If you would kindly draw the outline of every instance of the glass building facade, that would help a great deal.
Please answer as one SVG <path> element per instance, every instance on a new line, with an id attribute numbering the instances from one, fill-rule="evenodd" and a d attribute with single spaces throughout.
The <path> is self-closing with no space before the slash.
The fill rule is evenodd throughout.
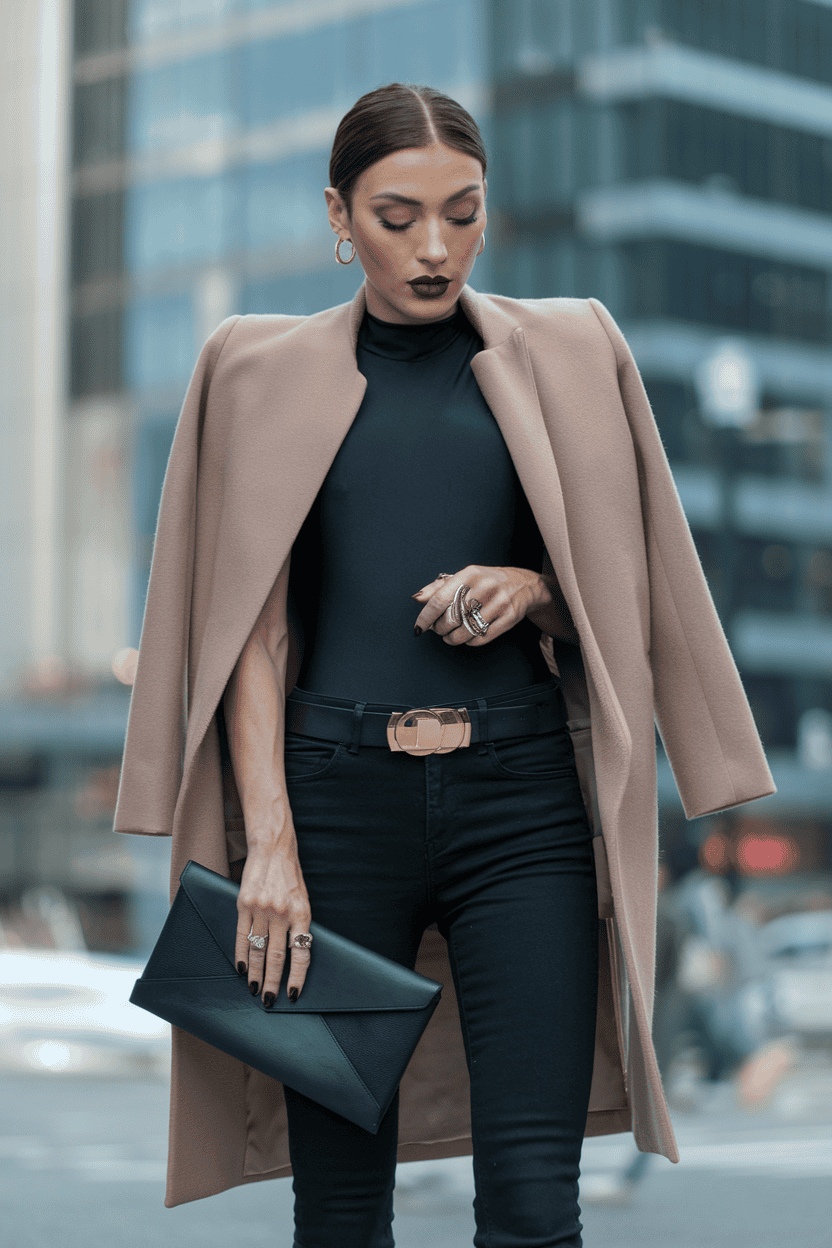
<path id="1" fill-rule="evenodd" d="M 130 644 L 137 644 L 162 478 L 182 396 L 201 345 L 223 317 L 233 312 L 309 313 L 351 298 L 361 278 L 358 268 L 336 266 L 325 206 L 329 149 L 338 119 L 361 94 L 389 80 L 428 82 L 455 94 L 482 118 L 487 55 L 479 0 L 349 0 L 337 6 L 318 0 L 302 4 L 246 0 L 81 0 L 76 6 L 71 388 L 72 401 L 81 406 L 100 396 L 124 396 L 131 419 L 134 558 L 130 581 Z"/>
<path id="2" fill-rule="evenodd" d="M 598 296 L 617 317 L 637 357 L 700 555 L 775 772 L 783 806 L 803 792 L 816 820 L 813 865 L 828 864 L 832 806 L 832 381 L 832 7 L 810 0 L 603 0 L 588 6 L 572 0 L 492 0 L 492 172 L 489 193 L 494 281 L 500 292 L 519 297 Z M 755 419 L 729 432 L 708 421 L 696 377 L 701 361 L 727 337 L 746 355 L 758 380 Z M 664 766 L 665 804 L 672 807 L 670 771 Z"/>

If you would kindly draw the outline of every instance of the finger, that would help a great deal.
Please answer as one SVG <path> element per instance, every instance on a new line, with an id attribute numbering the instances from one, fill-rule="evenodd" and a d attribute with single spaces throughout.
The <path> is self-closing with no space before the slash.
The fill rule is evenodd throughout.
<path id="1" fill-rule="evenodd" d="M 472 580 L 467 577 L 462 581 L 461 576 L 450 580 L 441 582 L 441 587 L 435 591 L 424 605 L 416 618 L 415 626 L 423 631 L 433 626 L 453 603 L 454 598 L 462 584 L 468 587 L 462 594 L 462 598 L 472 589 Z M 434 630 L 441 634 L 445 631 L 444 624 L 438 624 Z M 457 627 L 448 615 L 444 617 L 451 627 Z"/>
<path id="2" fill-rule="evenodd" d="M 293 989 L 297 989 L 297 996 L 302 990 L 311 960 L 312 949 L 292 946 L 290 950 L 291 958 L 290 970 L 287 982 L 287 993 L 291 1000 Z M 290 939 L 295 934 L 291 932 Z M 308 931 L 308 927 L 302 930 Z"/>
<path id="3" fill-rule="evenodd" d="M 431 625 L 427 625 L 438 635 L 442 636 L 447 634 L 460 626 L 451 618 L 450 603 L 446 607 L 441 607 L 440 612 Z"/>
<path id="4" fill-rule="evenodd" d="M 253 924 L 250 920 L 246 925 L 244 919 L 238 924 L 235 943 L 235 964 L 239 973 L 246 974 L 251 992 L 256 993 L 263 979 L 263 970 L 268 949 L 268 940 L 264 949 L 260 949 L 248 940 L 248 935 L 268 935 L 268 925 L 265 919 L 258 920 L 255 914 Z M 242 964 L 244 970 L 239 970 Z"/>
<path id="5" fill-rule="evenodd" d="M 436 578 L 429 582 L 414 594 L 410 596 L 414 598 L 423 600 L 428 597 L 439 587 L 446 584 L 448 578 Z"/>
<path id="6" fill-rule="evenodd" d="M 501 616 L 490 619 L 481 611 L 488 625 L 487 632 L 483 635 L 472 635 L 464 624 L 454 629 L 442 638 L 446 643 L 452 645 L 460 645 L 481 646 L 487 644 L 498 636 L 507 631 L 507 624 L 505 618 Z"/>
<path id="7" fill-rule="evenodd" d="M 247 973 L 249 955 L 253 948 L 247 938 L 248 934 L 252 929 L 252 923 L 253 913 L 247 908 L 240 908 L 236 932 L 234 961 L 238 972 L 242 975 Z"/>
<path id="8" fill-rule="evenodd" d="M 263 969 L 262 986 L 261 995 L 266 1005 L 266 994 L 272 994 L 273 999 L 276 996 L 283 973 L 287 954 L 286 946 L 287 942 L 287 921 L 272 919 L 269 931 L 269 941 L 267 947 L 267 955 Z"/>

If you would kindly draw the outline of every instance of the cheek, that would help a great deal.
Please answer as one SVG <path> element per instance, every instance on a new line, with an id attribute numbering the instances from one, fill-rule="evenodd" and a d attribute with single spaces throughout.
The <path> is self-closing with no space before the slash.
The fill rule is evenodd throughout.
<path id="1" fill-rule="evenodd" d="M 465 261 L 475 258 L 481 237 L 481 232 L 473 237 L 465 241 L 462 254 Z"/>
<path id="2" fill-rule="evenodd" d="M 371 266 L 378 271 L 387 274 L 392 274 L 396 268 L 392 255 L 379 242 L 364 235 L 361 240 L 363 252 Z"/>

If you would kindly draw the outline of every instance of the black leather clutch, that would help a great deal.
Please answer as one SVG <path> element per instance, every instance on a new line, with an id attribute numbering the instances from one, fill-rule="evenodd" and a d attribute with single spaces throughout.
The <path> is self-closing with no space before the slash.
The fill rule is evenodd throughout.
<path id="1" fill-rule="evenodd" d="M 286 993 L 289 957 L 274 1006 L 266 1009 L 259 994 L 254 997 L 234 965 L 239 884 L 190 859 L 180 874 L 180 885 L 151 955 L 129 998 L 131 1002 L 192 1034 L 375 1134 L 392 1100 L 411 1055 L 438 1004 L 443 986 L 312 921 L 311 961 L 299 1000 L 291 1003 Z"/>

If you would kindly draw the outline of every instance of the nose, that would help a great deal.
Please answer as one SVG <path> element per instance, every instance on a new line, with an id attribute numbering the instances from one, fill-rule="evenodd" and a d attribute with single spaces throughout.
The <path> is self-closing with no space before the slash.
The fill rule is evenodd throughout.
<path id="1" fill-rule="evenodd" d="M 443 238 L 439 219 L 428 219 L 419 241 L 419 260 L 428 265 L 437 266 L 442 264 L 448 256 L 448 251 Z"/>

